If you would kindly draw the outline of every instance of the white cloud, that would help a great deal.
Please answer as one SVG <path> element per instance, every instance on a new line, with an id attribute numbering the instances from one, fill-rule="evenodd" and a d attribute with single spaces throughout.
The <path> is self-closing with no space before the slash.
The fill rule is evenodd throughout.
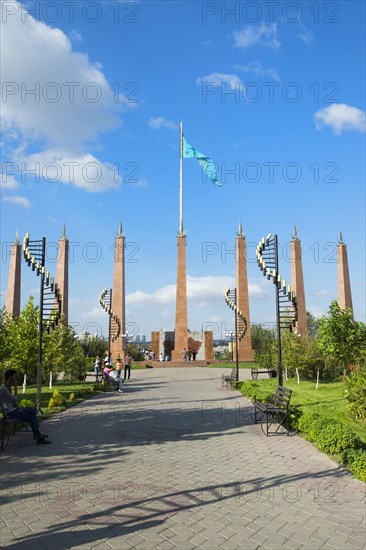
<path id="1" fill-rule="evenodd" d="M 280 82 L 280 78 L 276 70 L 272 68 L 266 68 L 261 65 L 261 63 L 257 62 L 252 62 L 247 65 L 243 66 L 238 66 L 238 69 L 245 72 L 249 72 L 253 73 L 257 76 L 269 76 L 274 80 Z"/>
<path id="2" fill-rule="evenodd" d="M 262 44 L 277 49 L 281 46 L 278 36 L 277 23 L 268 23 L 262 22 L 258 25 L 248 25 L 240 31 L 235 31 L 234 34 L 235 46 L 239 48 L 245 48 L 252 47 L 258 44 Z"/>
<path id="3" fill-rule="evenodd" d="M 316 295 L 319 296 L 328 296 L 332 294 L 333 294 L 330 290 L 326 289 L 323 289 L 321 290 L 313 293 Z"/>
<path id="4" fill-rule="evenodd" d="M 298 36 L 301 40 L 308 48 L 312 45 L 314 38 L 313 33 L 306 28 L 304 24 L 300 21 L 299 24 L 299 32 Z"/>
<path id="5" fill-rule="evenodd" d="M 199 308 L 205 308 L 214 305 L 220 304 L 224 299 L 224 292 L 230 286 L 235 286 L 235 278 L 230 276 L 211 276 L 195 277 L 187 275 L 187 299 L 196 302 Z M 126 296 L 126 304 L 132 304 L 135 306 L 164 305 L 174 303 L 176 298 L 176 284 L 171 284 L 160 288 L 153 293 L 148 293 L 138 290 Z M 250 298 L 259 299 L 266 297 L 267 293 L 266 289 L 257 283 L 248 283 Z"/>
<path id="6" fill-rule="evenodd" d="M 98 146 L 98 138 L 104 132 L 117 128 L 120 123 L 119 113 L 124 100 L 117 89 L 112 90 L 100 67 L 95 63 L 91 62 L 86 54 L 73 51 L 71 41 L 60 29 L 52 28 L 42 22 L 36 21 L 28 12 L 25 18 L 23 4 L 15 14 L 8 18 L 2 29 L 2 60 L 3 97 L 1 119 L 5 138 L 18 152 L 17 161 L 26 159 L 30 147 L 41 156 L 72 161 L 87 158 L 89 145 Z M 116 186 L 109 177 L 105 180 L 104 175 L 98 185 L 84 181 L 78 176 L 73 183 L 62 178 L 60 181 L 94 191 Z M 105 165 L 90 155 L 101 167 Z M 125 107 L 134 106 L 125 102 Z"/>
<path id="7" fill-rule="evenodd" d="M 366 128 L 366 113 L 358 108 L 350 106 L 344 103 L 340 104 L 335 103 L 315 113 L 314 117 L 317 129 L 321 130 L 323 126 L 330 126 L 333 130 L 335 134 L 340 134 L 346 130 L 351 130 L 365 132 Z"/>
<path id="8" fill-rule="evenodd" d="M 167 128 L 177 130 L 178 126 L 173 122 L 164 118 L 165 117 L 150 117 L 148 124 L 152 129 Z"/>
<path id="9" fill-rule="evenodd" d="M 13 204 L 17 206 L 20 206 L 24 208 L 31 209 L 32 205 L 30 201 L 26 197 L 15 195 L 8 195 L 10 196 L 5 196 L 3 197 L 3 201 Z"/>
<path id="10" fill-rule="evenodd" d="M 118 187 L 120 180 L 117 167 L 103 163 L 94 156 L 90 154 L 85 154 L 78 157 L 63 151 L 54 151 L 50 149 L 42 152 L 23 157 L 23 162 L 26 162 L 27 170 L 35 172 L 37 178 L 42 178 L 52 183 L 61 182 L 65 184 L 71 184 L 90 192 L 96 192 Z M 19 164 L 21 160 L 19 157 Z"/>
<path id="11" fill-rule="evenodd" d="M 15 176 L 8 175 L 4 173 L 0 174 L 1 179 L 0 182 L 0 187 L 3 189 L 14 189 L 18 188 L 18 183 L 14 177 Z"/>
<path id="12" fill-rule="evenodd" d="M 219 86 L 224 83 L 228 86 L 229 89 L 234 90 L 240 90 L 244 89 L 244 85 L 240 78 L 236 74 L 218 73 L 211 73 L 209 75 L 197 78 L 196 82 L 198 85 L 203 84 L 207 85 L 208 84 L 215 84 Z"/>

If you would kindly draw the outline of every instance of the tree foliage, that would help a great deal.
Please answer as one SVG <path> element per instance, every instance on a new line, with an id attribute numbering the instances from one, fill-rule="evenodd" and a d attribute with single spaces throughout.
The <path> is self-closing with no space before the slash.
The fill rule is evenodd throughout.
<path id="1" fill-rule="evenodd" d="M 28 302 L 20 314 L 18 318 L 10 319 L 8 322 L 7 343 L 8 341 L 8 353 L 7 357 L 4 361 L 6 368 L 12 367 L 28 375 L 28 381 L 35 381 L 38 357 L 38 350 L 39 334 L 38 330 L 39 316 L 39 308 L 33 304 L 33 297 L 30 297 Z"/>
<path id="2" fill-rule="evenodd" d="M 366 341 L 366 325 L 361 322 L 359 323 L 353 320 L 352 310 L 348 309 L 342 310 L 335 299 L 330 305 L 328 314 L 320 319 L 319 326 L 320 347 L 326 355 L 332 358 L 345 370 L 349 368 L 353 363 L 359 363 L 365 355 Z"/>
<path id="3" fill-rule="evenodd" d="M 276 341 L 276 333 L 274 329 L 270 329 L 261 324 L 251 324 L 251 338 L 252 348 L 256 356 L 261 355 L 269 355 L 272 353 L 273 347 Z"/>
<path id="4" fill-rule="evenodd" d="M 58 325 L 44 339 L 43 364 L 43 376 L 46 377 L 51 370 L 54 374 L 63 372 L 66 378 L 71 380 L 79 378 L 85 370 L 85 365 L 84 354 L 82 346 L 76 337 L 76 333 L 72 326 L 67 324 L 63 315 Z"/>

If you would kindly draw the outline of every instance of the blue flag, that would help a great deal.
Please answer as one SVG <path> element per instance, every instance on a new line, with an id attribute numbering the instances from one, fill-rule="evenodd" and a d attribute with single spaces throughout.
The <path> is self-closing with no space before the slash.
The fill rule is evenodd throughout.
<path id="1" fill-rule="evenodd" d="M 217 176 L 217 172 L 215 164 L 210 158 L 202 154 L 193 147 L 188 143 L 183 135 L 183 155 L 182 153 L 183 158 L 196 158 L 201 166 L 203 170 L 210 180 L 216 185 L 221 186 L 218 180 Z"/>

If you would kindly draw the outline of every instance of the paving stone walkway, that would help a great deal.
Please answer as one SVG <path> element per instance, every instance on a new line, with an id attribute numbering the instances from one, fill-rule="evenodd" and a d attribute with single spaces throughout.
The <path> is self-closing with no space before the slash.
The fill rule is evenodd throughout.
<path id="1" fill-rule="evenodd" d="M 283 435 L 267 438 L 253 422 L 253 407 L 235 391 L 221 389 L 221 373 L 219 369 L 194 368 L 131 371 L 133 376 L 122 395 L 117 393 L 96 396 L 83 404 L 55 416 L 42 424 L 42 430 L 50 435 L 52 445 L 36 446 L 28 432 L 11 437 L 8 447 L 1 457 L 2 489 L 1 524 L 1 544 L 2 548 L 64 550 L 70 548 L 136 550 L 244 549 L 360 550 L 365 547 L 365 514 L 364 485 L 299 437 Z"/>

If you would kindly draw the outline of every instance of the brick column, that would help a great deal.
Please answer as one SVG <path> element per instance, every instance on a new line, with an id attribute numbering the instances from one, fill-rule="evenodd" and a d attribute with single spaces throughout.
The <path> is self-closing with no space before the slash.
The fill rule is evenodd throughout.
<path id="1" fill-rule="evenodd" d="M 112 293 L 112 311 L 119 317 L 121 324 L 121 334 L 125 334 L 126 330 L 125 315 L 125 263 L 124 259 L 125 239 L 122 233 L 122 224 L 120 224 L 119 232 L 115 239 L 114 262 L 114 273 Z M 116 341 L 111 341 L 111 351 L 114 365 L 119 354 L 122 359 L 124 353 L 123 347 L 124 341 L 121 335 L 120 335 Z M 127 346 L 127 342 L 125 342 L 125 347 Z"/>
<path id="2" fill-rule="evenodd" d="M 211 331 L 204 331 L 204 343 L 205 355 L 204 359 L 207 361 L 213 361 L 214 359 L 213 346 L 213 332 Z"/>
<path id="3" fill-rule="evenodd" d="M 337 247 L 338 261 L 338 302 L 341 309 L 349 308 L 353 311 L 352 297 L 350 279 L 348 263 L 347 248 L 346 244 L 342 240 L 342 235 L 340 232 L 340 239 L 339 243 Z"/>
<path id="4" fill-rule="evenodd" d="M 290 243 L 291 249 L 291 285 L 297 299 L 298 313 L 298 320 L 296 324 L 296 333 L 304 337 L 308 334 L 305 296 L 303 275 L 302 262 L 301 241 L 297 238 L 296 225 L 294 228 L 294 235 Z"/>
<path id="5" fill-rule="evenodd" d="M 236 238 L 236 277 L 237 299 L 237 305 L 239 309 L 243 314 L 247 322 L 247 329 L 246 334 L 242 340 L 238 344 L 238 353 L 239 361 L 253 361 L 254 355 L 252 348 L 251 341 L 250 316 L 249 304 L 247 271 L 246 258 L 246 241 L 245 237 L 242 233 L 242 227 L 240 223 L 239 228 L 239 232 Z"/>
<path id="6" fill-rule="evenodd" d="M 68 291 L 69 275 L 68 271 L 69 263 L 69 242 L 66 236 L 66 229 L 64 225 L 63 234 L 59 241 L 58 246 L 58 257 L 57 262 L 56 281 L 59 287 L 61 294 L 62 301 L 61 312 L 65 317 L 66 324 L 68 321 Z"/>
<path id="7" fill-rule="evenodd" d="M 21 246 L 18 241 L 18 232 L 16 235 L 16 241 L 12 244 L 9 271 L 7 292 L 6 299 L 6 309 L 10 316 L 15 317 L 20 316 L 20 305 L 21 273 Z"/>
<path id="8" fill-rule="evenodd" d="M 182 233 L 177 236 L 178 252 L 177 277 L 176 296 L 176 308 L 175 331 L 175 340 L 174 349 L 172 352 L 172 361 L 182 361 L 182 355 L 184 347 L 188 352 L 188 331 L 187 308 L 186 274 L 186 236 Z"/>

